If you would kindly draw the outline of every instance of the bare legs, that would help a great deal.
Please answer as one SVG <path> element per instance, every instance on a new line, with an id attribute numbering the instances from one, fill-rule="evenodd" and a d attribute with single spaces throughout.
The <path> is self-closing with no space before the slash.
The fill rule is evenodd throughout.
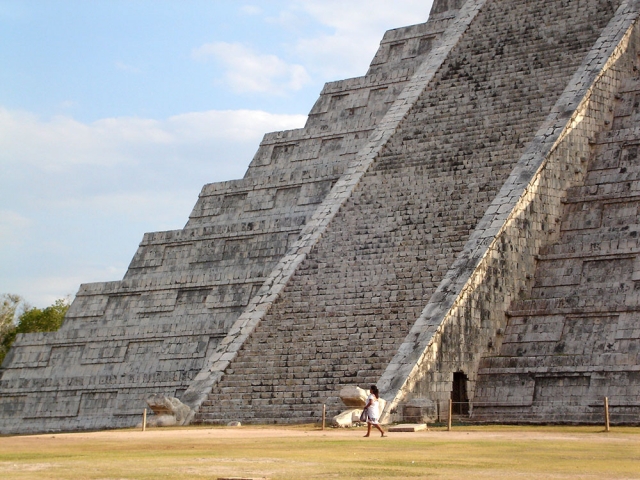
<path id="1" fill-rule="evenodd" d="M 382 429 L 379 424 L 373 424 L 369 422 L 367 422 L 367 434 L 363 437 L 368 437 L 370 436 L 371 428 L 372 425 L 376 427 L 377 430 L 381 433 L 381 437 L 384 437 L 385 435 L 384 431 Z"/>

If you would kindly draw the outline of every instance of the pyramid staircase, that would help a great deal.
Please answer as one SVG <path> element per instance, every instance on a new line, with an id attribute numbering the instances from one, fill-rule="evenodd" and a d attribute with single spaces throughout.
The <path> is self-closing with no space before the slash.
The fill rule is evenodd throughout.
<path id="1" fill-rule="evenodd" d="M 382 119 L 456 15 L 460 1 L 436 2 L 439 11 L 425 23 L 387 31 L 365 76 L 326 83 L 303 128 L 266 134 L 243 179 L 205 185 L 183 230 L 146 233 L 122 281 L 82 284 L 59 332 L 19 335 L 0 370 L 0 433 L 29 432 L 124 427 L 137 424 L 148 397 L 155 394 L 182 397 L 206 363 L 288 250 Z"/>
<path id="2" fill-rule="evenodd" d="M 365 175 L 251 336 L 245 342 L 199 410 L 196 420 L 203 423 L 225 423 L 231 420 L 259 423 L 284 422 L 309 422 L 317 420 L 324 402 L 331 416 L 343 408 L 336 395 L 342 386 L 355 383 L 365 386 L 378 380 L 456 257 L 578 66 L 616 9 L 610 2 L 545 1 L 487 1 Z"/>
<path id="3" fill-rule="evenodd" d="M 617 419 L 635 412 L 631 397 L 638 392 L 637 325 L 634 321 L 636 261 L 634 135 L 637 83 L 631 82 L 620 91 L 616 112 L 602 113 L 640 48 L 636 25 L 640 9 L 636 0 L 435 0 L 429 22 L 387 32 L 366 76 L 326 84 L 303 129 L 267 134 L 243 179 L 205 185 L 184 229 L 146 234 L 122 281 L 82 285 L 60 332 L 20 336 L 0 369 L 0 434 L 121 427 L 135 425 L 151 394 L 175 396 L 196 410 L 199 423 L 288 423 L 317 421 L 324 403 L 330 416 L 343 408 L 336 395 L 343 385 L 378 383 L 396 415 L 400 402 L 413 398 L 441 399 L 450 396 L 451 378 L 463 366 L 470 379 L 471 414 L 480 420 L 516 421 L 597 416 L 601 395 L 609 395 Z M 596 153 L 585 185 L 569 191 L 559 237 L 548 236 L 548 220 L 557 217 L 563 192 L 586 170 L 577 164 L 591 134 L 600 129 L 606 114 L 611 130 L 592 140 Z M 503 311 L 534 271 L 533 252 L 540 255 L 531 298 L 512 304 L 506 331 Z"/>

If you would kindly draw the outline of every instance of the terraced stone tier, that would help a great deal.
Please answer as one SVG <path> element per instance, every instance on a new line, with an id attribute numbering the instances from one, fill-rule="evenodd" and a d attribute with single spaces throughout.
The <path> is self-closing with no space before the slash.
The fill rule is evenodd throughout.
<path id="1" fill-rule="evenodd" d="M 255 423 L 314 421 L 320 412 L 319 404 L 328 403 L 332 415 L 341 407 L 335 395 L 344 384 L 367 384 L 376 382 L 474 228 L 585 55 L 617 7 L 607 1 L 488 1 L 402 123 L 384 150 L 292 278 L 282 295 L 253 332 L 199 411 L 198 422 L 223 423 L 231 419 Z"/>
<path id="2" fill-rule="evenodd" d="M 146 234 L 122 281 L 82 285 L 59 333 L 20 336 L 0 370 L 0 433 L 106 428 L 136 425 L 147 397 L 157 393 L 180 397 L 283 256 L 344 171 L 415 70 L 437 42 L 439 34 L 456 12 L 448 8 L 438 18 L 425 24 L 393 30 L 382 40 L 381 51 L 390 43 L 406 45 L 376 56 L 375 68 L 365 77 L 327 84 L 303 129 L 267 134 L 244 179 L 208 185 L 204 187 L 184 229 Z"/>
<path id="3" fill-rule="evenodd" d="M 340 169 L 357 154 L 364 145 L 372 132 L 429 53 L 437 44 L 444 29 L 455 16 L 457 9 L 448 9 L 442 13 L 431 17 L 427 23 L 391 30 L 386 34 L 366 76 L 327 83 L 309 114 L 305 128 L 266 135 L 244 178 L 264 178 L 285 164 L 288 171 L 298 171 L 320 166 Z"/>
<path id="4" fill-rule="evenodd" d="M 613 423 L 638 423 L 640 419 L 640 321 L 640 243 L 638 239 L 640 228 L 640 191 L 638 187 L 638 150 L 640 131 L 632 127 L 639 116 L 640 79 L 636 78 L 626 82 L 618 94 L 611 130 L 602 133 L 594 148 L 584 185 L 569 190 L 565 201 L 560 240 L 542 250 L 537 263 L 534 287 L 529 298 L 512 304 L 508 324 L 497 356 L 484 358 L 479 373 L 472 418 L 489 421 L 534 422 L 603 422 L 603 397 L 609 397 L 611 417 Z"/>

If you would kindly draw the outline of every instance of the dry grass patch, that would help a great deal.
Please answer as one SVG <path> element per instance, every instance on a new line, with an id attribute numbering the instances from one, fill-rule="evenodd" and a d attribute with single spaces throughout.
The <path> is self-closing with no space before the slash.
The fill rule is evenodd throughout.
<path id="1" fill-rule="evenodd" d="M 200 427 L 150 430 L 144 433 L 136 430 L 123 430 L 87 433 L 0 437 L 0 469 L 3 479 L 146 479 L 165 478 L 188 479 L 230 477 L 264 477 L 274 479 L 315 478 L 440 478 L 447 479 L 470 478 L 604 478 L 621 479 L 640 478 L 640 428 L 617 428 L 607 434 L 597 427 L 461 427 L 449 432 L 437 429 L 429 432 L 390 434 L 389 438 L 362 438 L 364 429 L 330 430 L 323 431 L 313 426 L 283 427 L 263 427 L 219 428 Z"/>

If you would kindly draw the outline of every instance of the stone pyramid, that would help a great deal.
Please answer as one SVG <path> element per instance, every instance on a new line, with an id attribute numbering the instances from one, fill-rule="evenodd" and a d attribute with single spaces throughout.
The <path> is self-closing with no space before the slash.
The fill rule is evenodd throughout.
<path id="1" fill-rule="evenodd" d="M 387 32 L 366 76 L 326 84 L 303 129 L 267 134 L 242 180 L 205 185 L 184 230 L 146 234 L 122 281 L 82 285 L 60 332 L 20 336 L 0 370 L 0 433 L 11 433 L 124 427 L 138 423 L 147 398 L 156 394 L 179 398 L 201 423 L 317 422 L 324 403 L 332 415 L 343 409 L 337 396 L 341 386 L 377 383 L 387 403 L 383 421 L 402 420 L 415 405 L 426 406 L 433 418 L 452 397 L 459 413 L 477 421 L 600 421 L 602 396 L 611 396 L 615 422 L 636 423 L 640 412 L 640 322 L 635 312 L 640 309 L 637 210 L 640 200 L 637 160 L 638 72 L 639 3 L 621 0 L 435 0 L 428 22 Z"/>

